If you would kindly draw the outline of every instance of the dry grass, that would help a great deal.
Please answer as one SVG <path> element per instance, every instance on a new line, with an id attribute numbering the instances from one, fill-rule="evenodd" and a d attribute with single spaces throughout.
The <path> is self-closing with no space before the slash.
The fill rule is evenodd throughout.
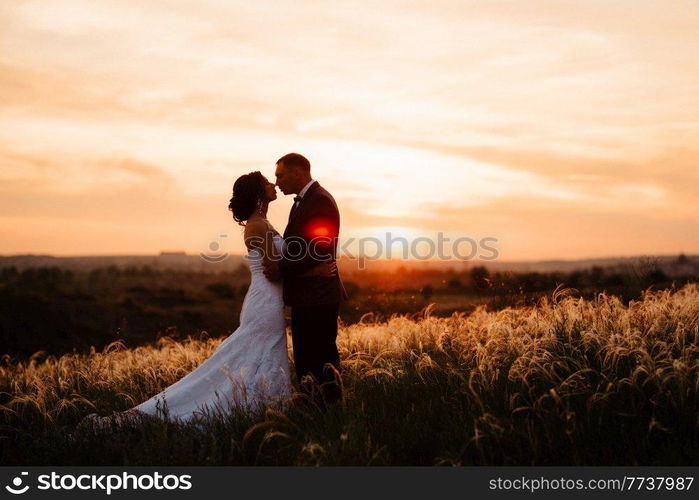
<path id="1" fill-rule="evenodd" d="M 699 286 L 692 283 L 679 290 L 649 291 L 626 307 L 617 297 L 600 294 L 593 300 L 577 299 L 562 290 L 533 307 L 491 312 L 482 307 L 469 315 L 457 313 L 448 318 L 423 317 L 414 319 L 397 315 L 382 323 L 364 322 L 342 328 L 339 340 L 347 399 L 344 406 L 325 413 L 294 408 L 284 413 L 272 410 L 257 418 L 238 415 L 212 421 L 205 429 L 154 422 L 112 432 L 108 438 L 85 431 L 70 435 L 79 420 L 92 410 L 104 414 L 131 407 L 182 377 L 209 356 L 222 340 L 188 340 L 180 344 L 163 338 L 157 345 L 130 350 L 117 343 L 100 353 L 68 355 L 20 364 L 7 361 L 0 370 L 1 456 L 5 464 L 197 464 L 385 464 L 418 465 L 447 464 L 650 465 L 699 464 Z"/>

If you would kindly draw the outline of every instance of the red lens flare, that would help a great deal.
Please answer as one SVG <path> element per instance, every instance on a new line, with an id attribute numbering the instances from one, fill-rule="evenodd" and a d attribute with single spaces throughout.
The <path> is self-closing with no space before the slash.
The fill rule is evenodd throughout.
<path id="1" fill-rule="evenodd" d="M 329 236 L 330 232 L 329 228 L 323 225 L 319 225 L 314 227 L 311 230 L 311 235 L 315 237 L 325 237 Z"/>
<path id="2" fill-rule="evenodd" d="M 333 238 L 337 236 L 337 231 L 333 224 L 329 221 L 321 219 L 313 219 L 307 224 L 305 234 L 309 239 L 320 238 Z"/>

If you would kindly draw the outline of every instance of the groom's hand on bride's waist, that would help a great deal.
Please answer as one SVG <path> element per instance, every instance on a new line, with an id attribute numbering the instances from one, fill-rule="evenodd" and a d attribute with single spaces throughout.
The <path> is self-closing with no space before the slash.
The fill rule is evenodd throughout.
<path id="1" fill-rule="evenodd" d="M 298 276 L 312 276 L 329 277 L 337 275 L 337 266 L 335 261 L 329 261 L 327 262 L 320 262 L 308 270 L 304 272 L 299 274 Z"/>
<path id="2" fill-rule="evenodd" d="M 271 281 L 280 282 L 282 281 L 282 277 L 277 265 L 273 263 L 266 263 L 263 267 L 263 271 L 265 276 Z"/>

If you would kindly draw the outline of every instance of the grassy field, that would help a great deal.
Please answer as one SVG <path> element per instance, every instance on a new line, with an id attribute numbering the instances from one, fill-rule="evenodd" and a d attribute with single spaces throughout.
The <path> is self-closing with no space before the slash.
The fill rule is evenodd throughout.
<path id="1" fill-rule="evenodd" d="M 223 339 L 189 339 L 179 343 L 163 337 L 156 345 L 127 349 L 116 342 L 103 351 L 18 362 L 5 358 L 0 371 L 0 456 L 3 464 L 60 465 L 518 465 L 656 465 L 699 464 L 699 285 L 691 284 L 679 289 L 644 293 L 642 299 L 625 304 L 616 297 L 601 294 L 588 301 L 560 291 L 539 301 L 536 306 L 490 311 L 481 306 L 470 314 L 456 313 L 447 318 L 430 316 L 428 309 L 422 318 L 395 316 L 385 322 L 362 322 L 342 327 L 339 339 L 346 396 L 345 405 L 323 413 L 299 406 L 282 413 L 271 409 L 257 419 L 238 415 L 211 421 L 205 429 L 153 421 L 108 432 L 73 431 L 83 416 L 94 411 L 103 415 L 128 408 L 152 396 L 196 367 L 213 352 Z"/>

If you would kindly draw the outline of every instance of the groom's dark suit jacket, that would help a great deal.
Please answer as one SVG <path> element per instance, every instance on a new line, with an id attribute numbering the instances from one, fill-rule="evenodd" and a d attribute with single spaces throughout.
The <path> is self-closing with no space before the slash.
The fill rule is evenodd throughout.
<path id="1" fill-rule="evenodd" d="M 285 305 L 294 307 L 313 306 L 336 304 L 348 297 L 339 275 L 327 277 L 321 276 L 306 276 L 302 275 L 321 261 L 335 262 L 340 224 L 340 216 L 335 200 L 316 180 L 309 188 L 296 208 L 292 210 L 283 236 L 286 244 L 286 250 L 279 263 L 279 269 L 283 279 L 283 297 Z"/>

